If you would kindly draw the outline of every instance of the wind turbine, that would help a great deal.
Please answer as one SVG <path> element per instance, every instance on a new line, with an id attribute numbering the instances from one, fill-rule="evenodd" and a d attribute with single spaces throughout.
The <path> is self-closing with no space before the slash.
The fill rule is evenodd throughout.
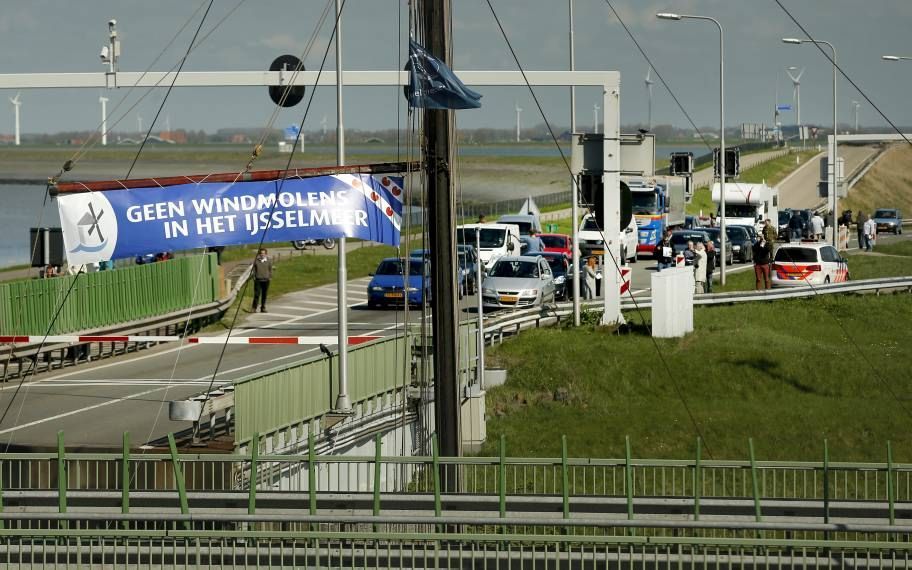
<path id="1" fill-rule="evenodd" d="M 524 110 L 518 106 L 518 103 L 514 103 L 516 115 L 516 142 L 520 142 L 521 118 L 521 112 Z"/>
<path id="2" fill-rule="evenodd" d="M 800 79 L 806 68 L 802 68 L 794 77 L 791 72 L 799 68 L 791 66 L 786 69 L 786 71 L 793 83 L 793 98 L 795 101 L 796 123 L 799 127 L 801 126 L 800 109 Z"/>
<path id="3" fill-rule="evenodd" d="M 139 137 L 140 140 L 144 139 L 142 124 L 142 119 L 141 115 L 137 114 L 137 121 Z"/>
<path id="4" fill-rule="evenodd" d="M 861 104 L 857 101 L 852 100 L 852 104 L 854 108 L 855 129 L 855 133 L 857 134 L 859 126 L 858 117 L 858 111 Z"/>
<path id="5" fill-rule="evenodd" d="M 648 98 L 648 115 L 647 130 L 652 132 L 652 112 L 653 90 L 653 83 L 654 83 L 651 79 L 651 67 L 649 67 L 645 79 L 645 84 L 647 92 Z"/>
<path id="6" fill-rule="evenodd" d="M 21 103 L 20 96 L 21 92 L 17 92 L 16 96 L 8 99 L 14 107 L 15 123 L 15 145 L 18 146 L 20 145 L 20 109 Z"/>
<path id="7" fill-rule="evenodd" d="M 327 123 L 327 117 L 328 116 L 324 115 L 320 123 L 322 132 L 322 139 L 326 139 Z"/>
<path id="8" fill-rule="evenodd" d="M 598 112 L 600 108 L 598 104 L 596 103 L 593 107 L 594 117 L 593 132 L 597 134 L 598 132 L 598 122 L 599 114 Z"/>
<path id="9" fill-rule="evenodd" d="M 99 96 L 99 101 L 101 105 L 101 113 L 102 117 L 101 128 L 102 135 L 101 138 L 101 144 L 106 147 L 107 144 L 107 129 L 106 118 L 107 120 L 106 111 L 106 103 L 110 100 L 103 96 Z"/>

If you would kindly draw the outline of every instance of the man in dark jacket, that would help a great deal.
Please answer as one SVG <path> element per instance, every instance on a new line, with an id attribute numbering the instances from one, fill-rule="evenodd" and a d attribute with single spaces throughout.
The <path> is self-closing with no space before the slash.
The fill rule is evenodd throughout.
<path id="1" fill-rule="evenodd" d="M 266 302 L 269 285 L 272 276 L 273 268 L 273 260 L 267 257 L 267 249 L 263 248 L 258 251 L 257 256 L 253 263 L 253 269 L 254 287 L 252 311 L 256 312 L 258 305 L 262 313 L 266 313 Z"/>
<path id="2" fill-rule="evenodd" d="M 663 238 L 658 242 L 654 251 L 654 256 L 657 260 L 657 271 L 674 266 L 674 252 L 671 240 L 672 230 L 666 230 Z"/>
<path id="3" fill-rule="evenodd" d="M 864 249 L 868 243 L 867 236 L 864 231 L 864 227 L 865 223 L 868 219 L 868 217 L 863 211 L 859 211 L 855 222 L 857 227 L 857 235 L 858 245 L 859 249 Z"/>
<path id="4" fill-rule="evenodd" d="M 805 222 L 798 210 L 793 211 L 788 223 L 789 232 L 791 241 L 800 241 L 803 235 L 803 231 L 805 226 Z"/>
<path id="5" fill-rule="evenodd" d="M 711 239 L 706 242 L 707 267 L 706 265 L 706 281 L 705 283 L 706 293 L 712 293 L 713 279 L 713 275 L 715 268 L 717 251 L 712 240 Z"/>
<path id="6" fill-rule="evenodd" d="M 770 270 L 771 254 L 764 237 L 761 236 L 760 240 L 753 246 L 753 257 L 756 281 L 756 289 L 758 290 L 771 288 Z"/>

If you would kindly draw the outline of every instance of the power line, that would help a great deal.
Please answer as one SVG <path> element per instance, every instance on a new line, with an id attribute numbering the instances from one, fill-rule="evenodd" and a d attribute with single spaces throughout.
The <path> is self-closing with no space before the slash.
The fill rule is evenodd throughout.
<path id="1" fill-rule="evenodd" d="M 698 134 L 706 147 L 712 152 L 713 148 L 692 119 L 690 115 L 681 103 L 675 94 L 643 48 L 621 17 L 610 0 L 604 0 L 641 54 L 646 60 L 655 72 L 660 81 L 669 93 L 690 124 Z"/>
<path id="2" fill-rule="evenodd" d="M 553 141 L 558 150 L 572 181 L 577 194 L 573 199 L 578 201 L 579 195 L 579 182 L 573 174 L 568 161 L 546 116 L 535 92 L 530 83 L 511 43 L 490 0 L 485 0 L 515 62 L 524 79 L 527 87 Z M 633 301 L 635 309 L 649 331 L 649 336 L 667 376 L 672 383 L 679 398 L 697 435 L 706 443 L 707 454 L 712 458 L 712 454 L 706 438 L 685 398 L 684 394 L 671 371 L 660 349 L 656 340 L 651 333 L 651 329 L 647 323 L 643 313 L 631 291 L 627 292 Z M 608 247 L 604 248 L 610 257 L 617 272 L 621 272 L 620 266 Z M 605 244 L 609 243 L 600 227 L 598 230 Z M 574 268 L 574 271 L 579 271 L 579 268 Z M 574 219 L 572 223 L 578 223 Z"/>
<path id="3" fill-rule="evenodd" d="M 912 141 L 893 123 L 868 96 L 861 88 L 835 61 L 821 46 L 811 35 L 809 31 L 802 25 L 782 3 L 780 0 L 774 0 L 776 3 L 792 21 L 807 37 L 824 56 L 839 72 L 895 131 L 898 134 L 908 143 L 912 146 Z M 838 126 L 834 124 L 834 140 L 837 135 L 836 130 Z"/>

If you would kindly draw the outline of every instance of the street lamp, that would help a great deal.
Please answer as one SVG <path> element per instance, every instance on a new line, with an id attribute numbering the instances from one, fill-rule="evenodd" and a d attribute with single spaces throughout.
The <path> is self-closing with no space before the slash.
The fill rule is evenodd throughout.
<path id="1" fill-rule="evenodd" d="M 725 157 L 726 151 L 725 138 L 724 89 L 724 46 L 723 29 L 718 20 L 710 17 L 691 15 L 684 15 L 673 13 L 657 13 L 656 17 L 660 19 L 677 21 L 685 19 L 712 21 L 719 29 L 720 68 L 720 151 L 719 155 L 720 165 L 720 215 L 721 219 L 720 234 L 721 257 L 720 270 L 720 283 L 723 287 L 726 283 L 726 225 L 725 221 L 726 213 L 726 199 L 725 178 L 726 172 Z M 710 280 L 712 276 L 707 276 Z"/>
<path id="2" fill-rule="evenodd" d="M 837 141 L 838 127 L 837 104 L 837 74 L 836 51 L 834 46 L 830 42 L 819 40 L 805 40 L 797 38 L 783 38 L 782 42 L 788 44 L 799 45 L 805 43 L 821 44 L 829 46 L 832 51 L 833 75 L 833 140 L 831 172 L 830 193 L 832 197 L 832 202 L 831 206 L 833 219 L 833 227 L 832 238 L 833 246 L 838 249 L 838 239 L 837 208 L 838 204 L 837 189 L 838 177 L 837 179 L 838 148 Z"/>

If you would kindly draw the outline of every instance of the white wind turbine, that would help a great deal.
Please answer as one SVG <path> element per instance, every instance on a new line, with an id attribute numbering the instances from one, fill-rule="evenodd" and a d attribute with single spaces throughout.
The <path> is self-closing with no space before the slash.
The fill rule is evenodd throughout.
<path id="1" fill-rule="evenodd" d="M 16 96 L 8 99 L 14 108 L 15 122 L 15 145 L 18 146 L 20 145 L 20 109 L 21 103 L 20 96 L 21 92 L 17 92 Z"/>
<path id="2" fill-rule="evenodd" d="M 516 142 L 520 142 L 521 122 L 521 112 L 524 110 L 518 106 L 518 103 L 514 103 L 516 115 Z"/>
<path id="3" fill-rule="evenodd" d="M 326 138 L 327 126 L 327 117 L 328 116 L 324 115 L 320 123 L 322 132 L 322 138 L 324 139 Z"/>
<path id="4" fill-rule="evenodd" d="M 594 117 L 593 132 L 597 134 L 598 132 L 598 128 L 599 114 L 598 112 L 600 108 L 598 104 L 596 103 L 593 107 Z"/>
<path id="5" fill-rule="evenodd" d="M 795 101 L 796 123 L 799 127 L 801 125 L 800 108 L 800 79 L 806 68 L 802 68 L 794 77 L 791 72 L 798 69 L 792 65 L 792 67 L 788 67 L 786 71 L 793 83 L 793 98 Z"/>
<path id="6" fill-rule="evenodd" d="M 652 113 L 653 91 L 653 83 L 654 83 L 651 79 L 651 67 L 649 67 L 645 79 L 645 84 L 647 92 L 648 100 L 648 115 L 647 130 L 651 132 L 652 130 Z"/>

